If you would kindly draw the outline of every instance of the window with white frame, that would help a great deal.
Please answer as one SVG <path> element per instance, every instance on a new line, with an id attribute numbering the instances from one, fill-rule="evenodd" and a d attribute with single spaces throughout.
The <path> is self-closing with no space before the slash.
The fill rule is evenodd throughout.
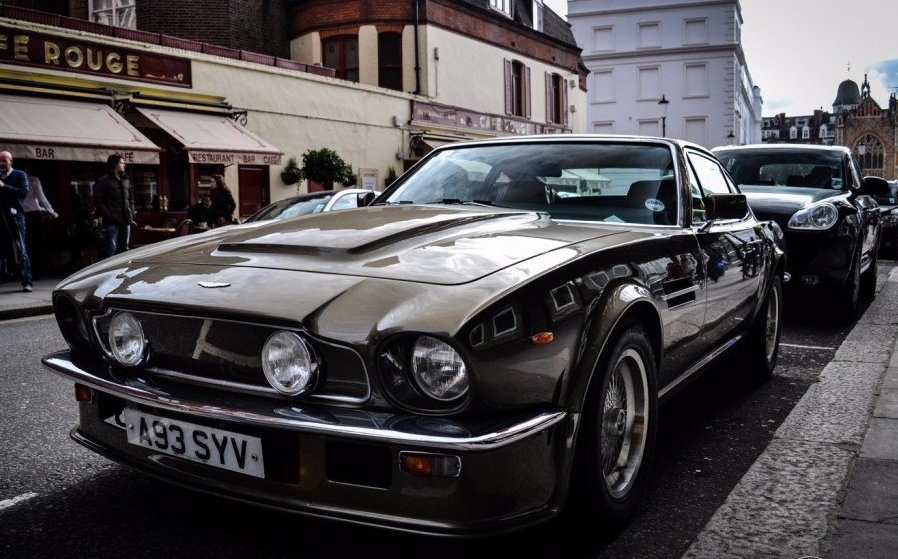
<path id="1" fill-rule="evenodd" d="M 638 68 L 638 93 L 637 98 L 640 100 L 653 100 L 661 98 L 660 85 L 660 67 L 656 66 Z"/>
<path id="2" fill-rule="evenodd" d="M 809 139 L 810 137 L 810 129 L 807 125 L 802 128 L 802 139 Z"/>
<path id="3" fill-rule="evenodd" d="M 543 2 L 540 0 L 533 0 L 533 28 L 538 31 L 543 31 Z"/>
<path id="4" fill-rule="evenodd" d="M 601 27 L 593 28 L 593 51 L 600 52 L 611 51 L 615 50 L 614 39 L 614 30 L 613 26 L 605 26 Z"/>
<path id="5" fill-rule="evenodd" d="M 684 44 L 689 45 L 707 44 L 709 41 L 708 37 L 707 22 L 707 18 L 702 18 L 700 19 L 689 19 L 685 20 L 685 39 Z"/>
<path id="6" fill-rule="evenodd" d="M 793 126 L 791 127 L 790 128 L 789 135 L 790 139 L 797 139 L 797 127 Z"/>
<path id="7" fill-rule="evenodd" d="M 97 23 L 119 27 L 136 29 L 136 0 L 89 0 L 89 10 L 90 20 Z"/>
<path id="8" fill-rule="evenodd" d="M 656 22 L 638 23 L 638 48 L 660 48 L 662 45 L 660 23 Z"/>
<path id="9" fill-rule="evenodd" d="M 685 65 L 685 97 L 691 98 L 709 97 L 709 76 L 707 63 L 689 63 Z"/>
<path id="10" fill-rule="evenodd" d="M 610 134 L 614 133 L 614 121 L 604 121 L 600 122 L 593 122 L 593 133 L 598 134 Z"/>
<path id="11" fill-rule="evenodd" d="M 510 17 L 512 16 L 512 0 L 490 0 L 490 6 L 495 9 L 501 12 Z"/>
<path id="12" fill-rule="evenodd" d="M 593 100 L 597 103 L 611 103 L 615 102 L 615 84 L 613 70 L 598 70 L 593 73 L 594 86 L 592 90 L 594 95 Z"/>

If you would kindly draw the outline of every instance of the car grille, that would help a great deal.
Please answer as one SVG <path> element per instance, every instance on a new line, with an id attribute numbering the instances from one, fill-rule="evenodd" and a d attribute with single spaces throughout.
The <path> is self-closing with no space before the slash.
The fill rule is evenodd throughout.
<path id="1" fill-rule="evenodd" d="M 120 309 L 111 309 L 106 313 L 93 319 L 95 334 L 104 350 L 109 351 L 107 339 L 109 324 L 114 313 L 119 310 L 127 310 L 139 320 L 151 349 L 143 369 L 154 374 L 196 384 L 209 384 L 223 389 L 284 397 L 269 385 L 262 370 L 261 355 L 264 344 L 270 335 L 279 330 L 293 330 L 304 338 L 318 357 L 320 382 L 309 398 L 361 402 L 369 396 L 368 376 L 362 358 L 354 349 L 312 337 L 302 330 L 248 322 Z"/>

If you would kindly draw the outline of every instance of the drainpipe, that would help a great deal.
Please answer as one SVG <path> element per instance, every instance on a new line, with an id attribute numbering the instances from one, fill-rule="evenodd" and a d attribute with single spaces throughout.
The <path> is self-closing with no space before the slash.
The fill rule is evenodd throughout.
<path id="1" fill-rule="evenodd" d="M 421 91 L 420 74 L 421 67 L 420 66 L 419 41 L 419 19 L 420 9 L 419 0 L 413 0 L 414 16 L 414 37 L 415 59 L 415 79 L 416 87 L 414 93 L 416 95 L 420 95 Z"/>

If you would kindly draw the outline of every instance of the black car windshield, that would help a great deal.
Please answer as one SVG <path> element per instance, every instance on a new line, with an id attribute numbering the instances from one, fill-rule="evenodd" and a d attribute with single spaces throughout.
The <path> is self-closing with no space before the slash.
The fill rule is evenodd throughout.
<path id="1" fill-rule="evenodd" d="M 294 217 L 321 212 L 325 207 L 333 195 L 332 193 L 327 193 L 308 198 L 296 198 L 283 200 L 272 204 L 247 220 L 249 222 L 278 219 L 288 219 Z"/>
<path id="2" fill-rule="evenodd" d="M 678 193 L 671 147 L 665 144 L 627 142 L 545 143 L 454 147 L 436 152 L 378 203 L 447 204 L 480 204 L 547 212 L 554 218 L 628 223 L 676 225 L 678 213 Z"/>
<path id="3" fill-rule="evenodd" d="M 715 150 L 715 154 L 723 163 L 739 186 L 777 186 L 843 190 L 848 187 L 843 175 L 842 152 L 816 150 Z"/>

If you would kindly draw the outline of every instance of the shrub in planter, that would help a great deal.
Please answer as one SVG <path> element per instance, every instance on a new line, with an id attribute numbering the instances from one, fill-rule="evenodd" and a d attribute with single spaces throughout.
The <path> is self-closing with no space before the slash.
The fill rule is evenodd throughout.
<path id="1" fill-rule="evenodd" d="M 335 182 L 348 186 L 354 185 L 357 180 L 350 166 L 333 150 L 326 148 L 316 150 L 308 150 L 302 156 L 303 164 L 301 170 L 303 177 L 320 184 L 327 190 L 332 190 Z"/>
<path id="2" fill-rule="evenodd" d="M 285 168 L 281 173 L 281 177 L 284 184 L 289 185 L 295 184 L 299 182 L 304 178 L 302 171 L 299 167 L 296 157 L 290 157 Z"/>

